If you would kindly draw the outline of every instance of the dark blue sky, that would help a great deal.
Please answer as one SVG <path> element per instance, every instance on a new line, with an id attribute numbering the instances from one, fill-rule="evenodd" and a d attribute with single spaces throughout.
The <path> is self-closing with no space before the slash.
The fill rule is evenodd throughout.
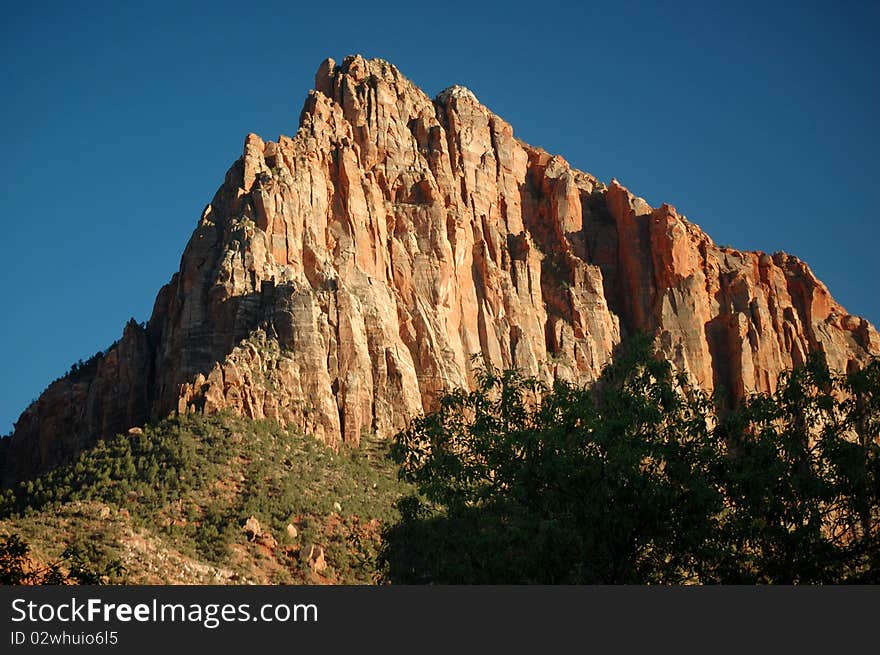
<path id="1" fill-rule="evenodd" d="M 239 154 L 248 131 L 273 139 L 296 131 L 298 115 L 320 60 L 356 52 L 390 60 L 431 96 L 452 83 L 468 85 L 484 103 L 511 123 L 518 137 L 558 154 L 607 182 L 613 176 L 652 204 L 671 203 L 720 243 L 743 249 L 784 250 L 804 258 L 848 310 L 880 323 L 877 202 L 880 68 L 875 30 L 880 22 L 880 3 L 654 2 L 447 2 L 439 3 L 243 3 L 5 2 L 0 33 L 0 127 L 5 157 L 0 178 L 6 279 L 0 333 L 4 345 L 0 376 L 0 434 L 8 431 L 26 405 L 73 363 L 114 342 L 129 317 L 147 320 L 158 288 L 170 277 L 202 210 Z"/>

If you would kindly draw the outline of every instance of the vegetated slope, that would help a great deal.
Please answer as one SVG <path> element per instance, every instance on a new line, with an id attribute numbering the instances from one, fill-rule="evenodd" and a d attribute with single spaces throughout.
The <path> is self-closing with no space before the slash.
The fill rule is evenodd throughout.
<path id="1" fill-rule="evenodd" d="M 381 529 L 397 519 L 395 501 L 407 490 L 384 455 L 385 444 L 369 440 L 364 448 L 335 451 L 312 437 L 296 434 L 271 421 L 254 421 L 224 413 L 216 416 L 185 415 L 108 439 L 82 452 L 75 461 L 3 492 L 0 508 L 0 534 L 18 534 L 31 546 L 38 561 L 54 561 L 69 544 L 78 548 L 97 571 L 113 560 L 120 560 L 125 570 L 106 579 L 110 583 L 374 583 L 375 561 Z"/>
<path id="2" fill-rule="evenodd" d="M 159 292 L 148 324 L 128 323 L 119 342 L 78 370 L 51 385 L 17 422 L 2 480 L 7 485 L 62 463 L 95 441 L 177 412 L 229 410 L 255 419 L 269 417 L 330 442 L 357 444 L 363 434 L 392 435 L 417 413 L 433 410 L 444 388 L 474 387 L 473 354 L 499 369 L 513 367 L 542 380 L 594 381 L 625 337 L 640 331 L 655 334 L 663 355 L 707 393 L 724 387 L 728 403 L 754 391 L 772 391 L 781 372 L 805 362 L 808 352 L 823 351 L 832 369 L 855 370 L 880 351 L 880 338 L 872 325 L 842 308 L 804 262 L 784 253 L 749 253 L 721 247 L 668 204 L 653 208 L 613 179 L 607 185 L 556 156 L 515 139 L 512 127 L 462 87 L 452 87 L 431 99 L 388 62 L 355 56 L 321 64 L 293 135 L 271 142 L 249 134 L 243 151 L 200 218 L 175 274 Z"/>

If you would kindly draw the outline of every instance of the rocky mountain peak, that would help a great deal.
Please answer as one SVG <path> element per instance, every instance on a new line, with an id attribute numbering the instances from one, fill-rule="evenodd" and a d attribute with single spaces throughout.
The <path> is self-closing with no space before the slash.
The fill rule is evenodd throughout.
<path id="1" fill-rule="evenodd" d="M 480 104 L 477 98 L 471 90 L 466 87 L 459 85 L 453 85 L 443 90 L 436 96 L 435 101 L 439 104 L 446 105 L 453 99 L 458 100 L 463 99 L 478 105 Z"/>
<path id="2" fill-rule="evenodd" d="M 269 142 L 252 133 L 198 223 L 181 259 L 180 269 L 159 292 L 147 328 L 132 324 L 98 362 L 52 384 L 19 418 L 10 446 L 6 481 L 55 465 L 92 441 L 174 413 L 231 411 L 254 418 L 271 417 L 332 443 L 357 445 L 362 434 L 390 435 L 418 413 L 432 408 L 443 390 L 474 384 L 473 355 L 498 368 L 514 367 L 544 380 L 594 381 L 621 341 L 638 330 L 654 334 L 662 354 L 706 391 L 724 388 L 731 398 L 774 387 L 781 371 L 804 362 L 808 352 L 822 350 L 833 368 L 850 371 L 880 352 L 880 336 L 870 323 L 843 310 L 805 264 L 794 257 L 721 248 L 667 203 L 655 209 L 614 180 L 606 185 L 557 156 L 517 140 L 510 125 L 485 107 L 464 87 L 452 86 L 432 100 L 386 61 L 353 56 L 321 63 L 294 133 Z"/>

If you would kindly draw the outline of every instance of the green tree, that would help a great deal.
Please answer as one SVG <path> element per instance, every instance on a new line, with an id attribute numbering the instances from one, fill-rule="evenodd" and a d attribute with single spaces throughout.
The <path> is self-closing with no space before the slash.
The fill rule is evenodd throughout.
<path id="1" fill-rule="evenodd" d="M 880 363 L 845 376 L 831 374 L 821 357 L 812 357 L 806 366 L 783 376 L 775 393 L 752 396 L 727 416 L 720 417 L 715 404 L 655 355 L 647 336 L 633 339 L 591 388 L 557 382 L 551 390 L 512 371 L 481 371 L 475 392 L 456 390 L 442 397 L 438 411 L 416 419 L 396 437 L 392 452 L 404 479 L 415 484 L 420 493 L 400 501 L 401 522 L 386 530 L 382 560 L 391 581 L 453 583 L 812 583 L 874 580 L 878 567 L 878 425 L 880 421 Z"/>
<path id="2" fill-rule="evenodd" d="M 32 559 L 30 546 L 17 534 L 13 533 L 0 539 L 0 585 L 54 585 L 87 584 L 93 585 L 105 583 L 111 575 L 121 575 L 124 569 L 118 560 L 107 561 L 100 568 L 95 568 L 98 554 L 74 545 L 66 547 L 59 559 L 42 566 L 36 565 Z M 62 567 L 68 568 L 66 573 Z"/>
<path id="3" fill-rule="evenodd" d="M 512 372 L 482 371 L 475 392 L 454 391 L 443 398 L 438 411 L 418 419 L 397 437 L 393 451 L 405 479 L 418 485 L 422 498 L 408 498 L 400 507 L 404 520 L 386 533 L 385 559 L 391 579 L 409 582 L 429 580 L 446 583 L 586 583 L 683 582 L 698 575 L 703 562 L 715 556 L 712 540 L 723 497 L 712 479 L 715 438 L 707 422 L 712 404 L 699 392 L 685 389 L 667 362 L 652 356 L 648 339 L 634 340 L 616 363 L 606 369 L 599 384 L 590 390 L 558 381 L 550 391 Z"/>
<path id="4" fill-rule="evenodd" d="M 880 361 L 845 376 L 830 371 L 822 355 L 814 354 L 804 366 L 782 375 L 774 394 L 756 394 L 742 403 L 719 427 L 731 452 L 724 460 L 723 478 L 728 508 L 723 527 L 737 566 L 726 573 L 735 582 L 792 583 L 845 582 L 877 580 L 879 535 L 877 522 L 880 496 L 880 446 L 878 442 L 878 418 L 880 414 Z"/>

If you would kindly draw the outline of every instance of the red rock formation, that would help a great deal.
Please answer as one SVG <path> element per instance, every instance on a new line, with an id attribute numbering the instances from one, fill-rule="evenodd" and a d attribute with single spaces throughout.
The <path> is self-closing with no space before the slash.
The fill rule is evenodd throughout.
<path id="1" fill-rule="evenodd" d="M 232 410 L 253 417 L 275 417 L 331 442 L 357 443 L 364 430 L 388 434 L 402 427 L 409 416 L 430 408 L 442 390 L 472 383 L 475 353 L 496 367 L 515 367 L 548 380 L 558 377 L 581 381 L 595 379 L 622 338 L 636 330 L 654 331 L 663 352 L 707 391 L 723 385 L 733 396 L 774 387 L 779 372 L 802 362 L 809 351 L 824 350 L 832 367 L 847 370 L 880 352 L 880 338 L 873 327 L 839 307 L 805 264 L 786 254 L 745 253 L 715 246 L 709 237 L 667 205 L 654 209 L 613 180 L 608 187 L 560 158 L 518 141 L 507 123 L 484 107 L 467 88 L 452 87 L 431 100 L 387 62 L 353 56 L 338 66 L 330 59 L 321 65 L 295 135 L 271 143 L 249 134 L 242 158 L 233 165 L 186 246 L 179 273 L 160 291 L 146 331 L 133 324 L 94 370 L 56 382 L 20 417 L 12 442 L 7 480 L 52 465 L 86 442 L 174 412 Z"/>

